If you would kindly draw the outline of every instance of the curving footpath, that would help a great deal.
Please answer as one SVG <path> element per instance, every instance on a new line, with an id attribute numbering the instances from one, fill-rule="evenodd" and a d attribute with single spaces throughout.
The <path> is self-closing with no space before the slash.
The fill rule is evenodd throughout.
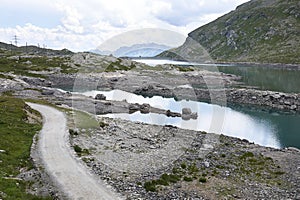
<path id="1" fill-rule="evenodd" d="M 42 114 L 44 122 L 43 127 L 39 136 L 39 149 L 41 158 L 47 172 L 59 186 L 62 191 L 69 199 L 92 200 L 108 200 L 121 199 L 118 195 L 108 189 L 104 183 L 94 177 L 88 171 L 88 169 L 78 162 L 70 150 L 68 143 L 68 134 L 66 125 L 67 123 L 65 115 L 61 112 L 51 107 L 32 103 L 27 103 L 31 108 L 37 110 Z"/>

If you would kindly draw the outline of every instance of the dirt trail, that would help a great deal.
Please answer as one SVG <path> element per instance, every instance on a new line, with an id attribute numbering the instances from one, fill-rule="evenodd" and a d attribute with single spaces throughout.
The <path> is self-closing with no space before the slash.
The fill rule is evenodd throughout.
<path id="1" fill-rule="evenodd" d="M 104 183 L 97 179 L 78 161 L 76 159 L 72 153 L 68 144 L 68 134 L 66 124 L 67 123 L 65 115 L 61 112 L 51 107 L 32 103 L 27 103 L 28 105 L 42 114 L 44 120 L 44 124 L 39 137 L 39 149 L 41 158 L 47 172 L 62 191 L 70 199 L 78 199 L 82 200 L 86 199 L 90 200 L 94 199 L 101 200 L 107 200 L 122 199 L 107 187 Z"/>

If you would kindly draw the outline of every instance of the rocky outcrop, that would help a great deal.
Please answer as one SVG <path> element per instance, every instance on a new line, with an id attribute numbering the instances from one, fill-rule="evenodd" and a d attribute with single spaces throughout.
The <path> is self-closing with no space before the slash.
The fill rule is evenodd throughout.
<path id="1" fill-rule="evenodd" d="M 148 85 L 148 86 L 136 89 L 133 93 L 144 96 L 151 97 L 156 96 L 169 97 L 173 97 L 174 95 L 173 91 L 170 89 L 162 85 L 158 84 L 156 85 Z"/>
<path id="2" fill-rule="evenodd" d="M 267 91 L 262 91 L 251 89 L 238 89 L 236 90 L 231 90 L 227 92 L 227 98 L 229 102 L 233 102 L 243 104 L 249 104 L 253 105 L 264 106 L 280 110 L 282 110 L 298 112 L 300 111 L 300 95 L 298 94 L 290 94 L 277 92 Z"/>
<path id="3" fill-rule="evenodd" d="M 51 81 L 44 79 L 40 78 L 26 77 L 22 77 L 21 79 L 30 85 L 35 86 L 49 87 L 53 86 L 52 85 Z"/>
<path id="4" fill-rule="evenodd" d="M 197 119 L 198 115 L 196 112 L 192 112 L 190 108 L 183 108 L 182 111 L 182 119 L 184 120 Z"/>
<path id="5" fill-rule="evenodd" d="M 96 100 L 106 100 L 106 96 L 102 94 L 97 94 L 95 97 Z"/>

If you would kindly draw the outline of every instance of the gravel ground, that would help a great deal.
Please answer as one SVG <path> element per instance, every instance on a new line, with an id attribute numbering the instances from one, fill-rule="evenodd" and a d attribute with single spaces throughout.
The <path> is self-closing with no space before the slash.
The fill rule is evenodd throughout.
<path id="1" fill-rule="evenodd" d="M 246 199 L 299 199 L 300 169 L 300 151 L 292 148 L 282 150 L 258 146 L 245 140 L 214 134 L 184 130 L 174 127 L 149 125 L 116 119 L 101 118 L 108 125 L 98 129 L 77 130 L 79 135 L 71 136 L 72 144 L 88 150 L 88 154 L 80 154 L 81 158 L 94 173 L 111 185 L 119 192 L 128 199 Z M 148 183 L 154 184 L 154 191 L 145 189 Z M 177 177 L 177 181 L 168 181 L 168 176 Z"/>

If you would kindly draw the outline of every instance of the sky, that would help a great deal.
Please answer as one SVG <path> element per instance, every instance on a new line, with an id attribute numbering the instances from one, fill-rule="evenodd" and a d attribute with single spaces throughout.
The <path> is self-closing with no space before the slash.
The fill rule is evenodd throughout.
<path id="1" fill-rule="evenodd" d="M 18 39 L 18 46 L 31 45 L 37 45 L 44 46 L 48 48 L 59 49 L 67 48 L 73 51 L 82 51 L 94 49 L 110 39 L 120 34 L 130 31 L 142 29 L 154 29 L 158 28 L 173 31 L 186 36 L 190 32 L 199 27 L 216 19 L 224 14 L 233 10 L 239 5 L 249 0 L 0 0 L 1 9 L 0 16 L 0 42 L 13 43 L 15 34 Z"/>

